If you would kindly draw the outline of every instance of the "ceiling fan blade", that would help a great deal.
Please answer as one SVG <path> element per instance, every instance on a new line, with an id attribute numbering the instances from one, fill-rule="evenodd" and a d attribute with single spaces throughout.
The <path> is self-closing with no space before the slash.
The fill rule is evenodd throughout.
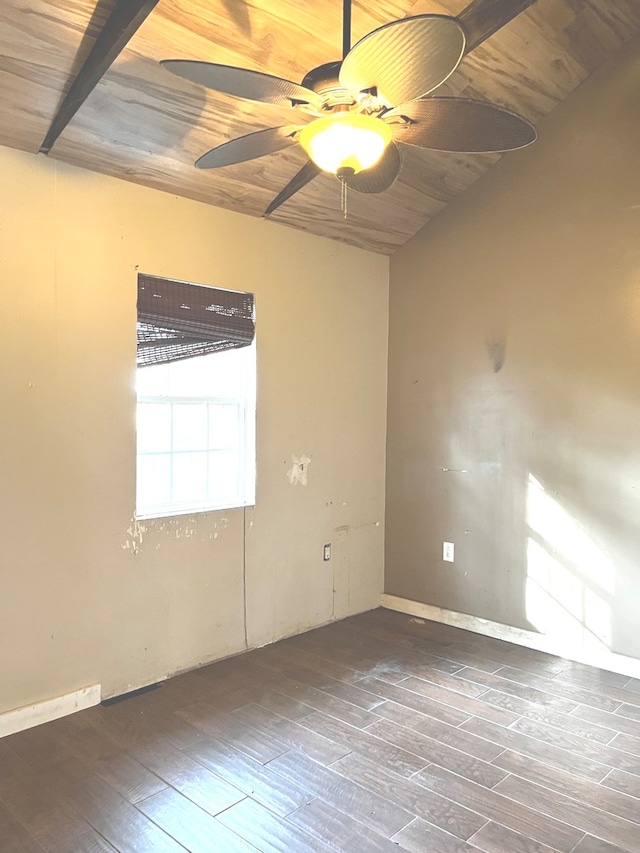
<path id="1" fill-rule="evenodd" d="M 457 19 L 462 26 L 466 36 L 466 43 L 465 54 L 468 53 L 508 23 L 519 14 L 534 4 L 537 0 L 472 0 L 468 7 L 457 15 Z"/>
<path id="2" fill-rule="evenodd" d="M 320 108 L 321 100 L 315 92 L 300 85 L 282 78 L 243 68 L 199 61 L 181 60 L 163 60 L 160 64 L 175 75 L 217 91 L 244 99 L 275 104 L 282 106 L 292 106 L 296 103 L 308 104 Z"/>
<path id="3" fill-rule="evenodd" d="M 263 216 L 266 218 L 291 197 L 318 176 L 322 170 L 310 159 L 294 177 L 272 201 L 264 211 Z"/>
<path id="4" fill-rule="evenodd" d="M 391 128 L 394 140 L 423 148 L 464 153 L 501 152 L 525 147 L 535 141 L 537 135 L 534 126 L 521 116 L 495 105 L 470 99 L 430 97 L 399 106 L 383 116 Z"/>
<path id="5" fill-rule="evenodd" d="M 199 158 L 195 164 L 197 168 L 204 169 L 216 168 L 251 160 L 269 154 L 274 153 L 296 143 L 296 135 L 299 129 L 297 126 L 282 126 L 259 131 L 238 137 L 222 144 L 214 148 Z"/>
<path id="6" fill-rule="evenodd" d="M 362 193 L 376 194 L 384 191 L 391 187 L 400 172 L 401 164 L 401 154 L 397 146 L 392 142 L 387 148 L 380 161 L 372 167 L 349 177 L 342 179 L 349 189 Z"/>
<path id="7" fill-rule="evenodd" d="M 354 94 L 367 90 L 375 89 L 380 100 L 388 106 L 407 102 L 425 95 L 444 82 L 457 67 L 464 53 L 465 45 L 464 30 L 455 18 L 438 15 L 421 15 L 394 21 L 373 31 L 358 42 L 345 57 L 339 73 L 340 84 Z"/>

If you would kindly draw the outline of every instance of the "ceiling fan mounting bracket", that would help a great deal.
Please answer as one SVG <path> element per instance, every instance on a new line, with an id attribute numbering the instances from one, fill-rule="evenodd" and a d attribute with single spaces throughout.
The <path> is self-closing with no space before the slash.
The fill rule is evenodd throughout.
<path id="1" fill-rule="evenodd" d="M 417 121 L 409 116 L 403 114 L 399 114 L 391 117 L 386 120 L 389 125 L 405 127 L 419 123 Z"/>

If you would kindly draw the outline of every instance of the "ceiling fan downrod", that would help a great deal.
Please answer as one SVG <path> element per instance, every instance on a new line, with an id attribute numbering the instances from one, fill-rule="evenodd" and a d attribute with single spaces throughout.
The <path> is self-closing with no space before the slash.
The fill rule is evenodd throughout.
<path id="1" fill-rule="evenodd" d="M 344 59 L 351 49 L 351 0 L 343 0 L 343 35 L 342 58 Z"/>

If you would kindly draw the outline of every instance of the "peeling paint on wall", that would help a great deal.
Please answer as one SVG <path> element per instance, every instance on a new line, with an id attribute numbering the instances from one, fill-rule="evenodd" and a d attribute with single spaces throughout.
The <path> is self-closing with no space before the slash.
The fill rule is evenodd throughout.
<path id="1" fill-rule="evenodd" d="M 293 464 L 287 473 L 289 480 L 292 485 L 296 485 L 299 483 L 304 486 L 306 486 L 308 481 L 307 476 L 308 467 L 311 461 L 309 457 L 305 455 L 298 457 L 292 455 Z"/>
<path id="2" fill-rule="evenodd" d="M 157 519 L 154 523 L 154 527 L 162 533 L 173 532 L 175 539 L 184 538 L 191 538 L 197 535 L 198 529 L 197 518 L 194 516 L 183 516 L 176 518 L 171 518 Z"/>
<path id="3" fill-rule="evenodd" d="M 197 516 L 180 516 L 180 517 L 149 519 L 144 522 L 133 518 L 126 532 L 125 541 L 120 545 L 123 550 L 136 554 L 140 551 L 145 536 L 154 533 L 158 533 L 171 536 L 176 539 L 189 539 L 197 536 L 199 532 Z M 213 526 L 217 532 L 218 524 L 224 529 L 229 525 L 229 519 L 224 517 Z M 217 539 L 220 534 L 215 532 L 207 537 Z M 158 541 L 155 545 L 156 550 L 160 549 L 162 543 Z"/>
<path id="4" fill-rule="evenodd" d="M 139 552 L 147 529 L 146 525 L 133 517 L 130 526 L 126 529 L 127 537 L 121 545 L 121 549 L 131 551 L 135 556 Z"/>

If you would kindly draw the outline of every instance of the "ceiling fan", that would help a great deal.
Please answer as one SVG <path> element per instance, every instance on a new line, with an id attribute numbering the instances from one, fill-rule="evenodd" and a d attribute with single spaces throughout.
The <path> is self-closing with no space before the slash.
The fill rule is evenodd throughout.
<path id="1" fill-rule="evenodd" d="M 247 134 L 218 145 L 196 161 L 197 168 L 208 169 L 244 162 L 300 143 L 310 159 L 269 205 L 263 215 L 267 216 L 323 171 L 335 175 L 345 188 L 364 193 L 380 193 L 392 186 L 401 169 L 401 145 L 461 153 L 502 152 L 527 146 L 537 139 L 534 127 L 525 119 L 502 107 L 472 99 L 434 96 L 430 94 L 449 78 L 470 48 L 464 26 L 458 18 L 443 15 L 427 14 L 399 19 L 375 29 L 351 47 L 351 0 L 343 0 L 343 59 L 310 70 L 299 84 L 282 78 L 244 68 L 191 60 L 162 60 L 162 66 L 184 79 L 232 96 L 291 108 L 292 123 Z"/>

